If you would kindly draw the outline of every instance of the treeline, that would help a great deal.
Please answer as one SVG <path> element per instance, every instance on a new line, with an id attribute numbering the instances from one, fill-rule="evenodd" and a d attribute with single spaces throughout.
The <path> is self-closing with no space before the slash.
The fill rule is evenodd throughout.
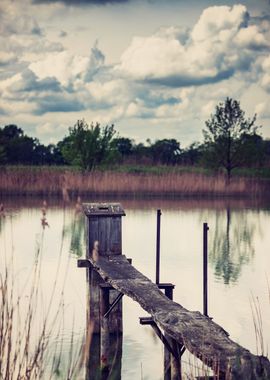
<path id="1" fill-rule="evenodd" d="M 132 139 L 119 136 L 116 132 L 114 125 L 108 125 L 103 127 L 98 123 L 87 124 L 84 120 L 78 120 L 74 126 L 69 128 L 68 135 L 56 144 L 42 145 L 38 139 L 27 136 L 22 129 L 15 125 L 8 125 L 0 129 L 0 164 L 49 165 L 68 165 L 77 166 L 84 170 L 91 170 L 102 165 L 127 164 L 154 165 L 185 165 L 189 166 L 200 165 L 216 168 L 220 167 L 224 169 L 229 180 L 232 170 L 238 167 L 262 166 L 270 163 L 270 140 L 265 140 L 257 131 L 259 127 L 255 125 L 256 115 L 251 118 L 247 118 L 238 101 L 228 98 L 224 102 L 216 106 L 216 111 L 205 124 L 203 143 L 193 143 L 188 148 L 182 149 L 179 142 L 175 139 L 161 139 L 153 142 L 148 139 L 145 144 L 141 143 L 135 143 Z"/>
<path id="2" fill-rule="evenodd" d="M 22 129 L 15 125 L 7 125 L 0 129 L 0 163 L 12 165 L 16 164 L 31 165 L 73 165 L 78 166 L 86 170 L 90 170 L 99 165 L 106 165 L 120 163 L 153 164 L 173 165 L 182 163 L 185 164 L 193 165 L 199 162 L 200 154 L 200 148 L 199 144 L 192 144 L 189 148 L 184 150 L 180 148 L 180 143 L 174 139 L 163 139 L 152 142 L 148 139 L 145 144 L 141 143 L 136 144 L 132 139 L 118 136 L 113 125 L 101 127 L 99 123 L 89 125 L 83 120 L 78 120 L 74 127 L 69 129 L 69 134 L 56 144 L 43 145 L 38 139 L 28 136 Z"/>
<path id="3" fill-rule="evenodd" d="M 198 165 L 210 165 L 207 155 L 209 148 L 206 143 L 193 143 L 187 149 L 182 149 L 179 142 L 175 139 L 162 139 L 152 142 L 148 139 L 145 144 L 141 143 L 136 144 L 131 138 L 117 136 L 113 125 L 102 127 L 97 123 L 89 125 L 83 120 L 78 120 L 74 127 L 69 129 L 69 135 L 64 138 L 56 144 L 43 145 L 37 138 L 30 137 L 20 128 L 15 125 L 8 125 L 0 129 L 0 163 L 11 165 L 19 164 L 26 165 L 72 165 L 80 167 L 85 170 L 90 170 L 100 165 L 122 164 L 123 163 L 133 164 L 154 165 L 158 164 L 167 165 L 185 165 L 189 166 Z M 270 140 L 264 140 L 261 136 L 254 134 L 248 138 L 248 150 L 250 157 L 249 161 L 245 158 L 247 164 L 262 165 L 270 160 Z"/>

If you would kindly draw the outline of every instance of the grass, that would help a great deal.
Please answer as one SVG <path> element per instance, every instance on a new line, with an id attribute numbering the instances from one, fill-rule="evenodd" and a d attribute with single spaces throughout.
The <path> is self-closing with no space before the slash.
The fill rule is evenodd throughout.
<path id="1" fill-rule="evenodd" d="M 126 195 L 135 197 L 150 196 L 204 196 L 208 197 L 215 196 L 258 197 L 266 195 L 269 190 L 270 182 L 254 177 L 233 177 L 229 186 L 223 173 L 215 174 L 201 168 L 153 166 L 123 166 L 115 167 L 111 170 L 101 170 L 84 173 L 75 168 L 63 167 L 29 167 L 17 166 L 15 167 L 4 167 L 0 174 L 0 195 L 44 195 L 48 196 L 55 195 L 67 199 L 71 196 L 86 195 Z"/>

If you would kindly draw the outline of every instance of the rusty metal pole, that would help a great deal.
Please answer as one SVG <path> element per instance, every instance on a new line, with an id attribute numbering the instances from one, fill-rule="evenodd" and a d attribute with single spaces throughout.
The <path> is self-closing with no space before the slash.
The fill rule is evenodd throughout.
<path id="1" fill-rule="evenodd" d="M 208 232 L 209 228 L 207 223 L 203 223 L 203 314 L 208 317 Z"/>
<path id="2" fill-rule="evenodd" d="M 157 226 L 156 243 L 156 284 L 159 284 L 160 280 L 160 229 L 161 215 L 161 211 L 159 208 L 157 211 Z"/>

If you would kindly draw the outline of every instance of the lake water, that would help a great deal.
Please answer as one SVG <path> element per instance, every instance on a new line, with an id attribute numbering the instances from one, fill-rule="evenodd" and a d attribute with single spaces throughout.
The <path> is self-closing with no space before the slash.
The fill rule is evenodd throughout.
<path id="1" fill-rule="evenodd" d="M 171 282 L 175 284 L 174 300 L 190 310 L 202 310 L 202 230 L 203 222 L 209 222 L 209 315 L 230 333 L 231 338 L 255 353 L 261 353 L 261 349 L 256 342 L 252 313 L 254 302 L 260 307 L 264 342 L 264 355 L 270 342 L 270 309 L 268 285 L 270 270 L 270 203 L 233 200 L 212 201 L 208 200 L 148 200 L 140 201 L 119 199 L 127 214 L 123 219 L 123 254 L 133 259 L 133 265 L 151 279 L 155 280 L 155 257 L 156 211 L 158 207 L 162 209 L 161 230 L 161 282 Z M 41 310 L 46 311 L 53 293 L 53 309 L 59 307 L 59 302 L 63 303 L 63 328 L 54 339 L 61 339 L 64 343 L 64 350 L 69 350 L 72 332 L 74 341 L 81 342 L 85 334 L 86 292 L 85 269 L 77 269 L 77 258 L 85 256 L 85 241 L 84 216 L 75 211 L 75 202 L 71 202 L 63 208 L 63 203 L 47 199 L 46 220 L 50 224 L 43 229 L 41 224 L 43 199 L 1 199 L 5 209 L 5 216 L 0 217 L 0 242 L 1 264 L 13 257 L 13 272 L 16 286 L 19 290 L 27 280 L 39 251 L 41 256 L 40 288 L 42 296 Z M 124 296 L 124 328 L 121 379 L 126 380 L 152 380 L 163 379 L 163 350 L 162 345 L 149 326 L 140 326 L 138 317 L 147 315 L 135 302 Z M 184 372 L 188 372 L 193 363 L 187 352 L 183 358 Z M 97 201 L 86 198 L 82 201 Z"/>

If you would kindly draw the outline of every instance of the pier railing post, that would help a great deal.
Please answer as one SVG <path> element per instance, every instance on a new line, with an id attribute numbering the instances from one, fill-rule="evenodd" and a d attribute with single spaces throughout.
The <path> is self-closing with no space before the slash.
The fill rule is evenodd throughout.
<path id="1" fill-rule="evenodd" d="M 207 223 L 203 223 L 203 314 L 208 317 L 208 232 L 209 228 Z"/>
<path id="2" fill-rule="evenodd" d="M 157 211 L 157 224 L 156 243 L 156 284 L 159 284 L 160 280 L 160 234 L 161 216 L 161 211 L 159 208 Z"/>

